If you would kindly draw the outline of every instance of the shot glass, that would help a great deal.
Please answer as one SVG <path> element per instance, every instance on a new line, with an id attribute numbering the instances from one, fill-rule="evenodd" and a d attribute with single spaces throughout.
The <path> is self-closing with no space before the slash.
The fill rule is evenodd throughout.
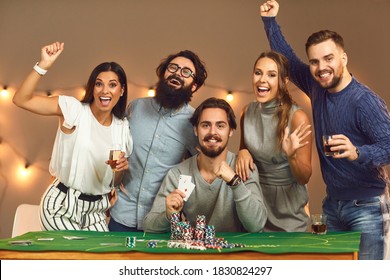
<path id="1" fill-rule="evenodd" d="M 327 230 L 327 215 L 325 214 L 312 214 L 311 217 L 311 231 L 314 235 L 315 234 L 321 235 L 326 234 Z"/>

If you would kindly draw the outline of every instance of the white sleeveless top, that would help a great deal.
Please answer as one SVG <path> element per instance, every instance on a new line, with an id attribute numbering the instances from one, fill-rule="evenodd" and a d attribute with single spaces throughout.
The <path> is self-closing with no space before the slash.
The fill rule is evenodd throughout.
<path id="1" fill-rule="evenodd" d="M 105 163 L 109 156 L 109 150 L 115 144 L 120 144 L 127 157 L 132 153 L 133 143 L 127 119 L 120 120 L 114 116 L 111 126 L 103 126 L 96 120 L 91 111 L 89 104 L 82 103 L 73 97 L 65 96 L 59 96 L 58 102 L 64 117 L 64 121 L 63 126 L 70 129 L 76 127 L 72 134 L 64 134 L 59 127 L 57 131 L 51 158 L 49 170 L 52 175 L 58 178 L 64 184 L 69 187 L 80 191 L 83 193 L 96 195 L 109 193 L 110 189 L 110 183 L 112 179 L 112 171 L 109 165 Z"/>

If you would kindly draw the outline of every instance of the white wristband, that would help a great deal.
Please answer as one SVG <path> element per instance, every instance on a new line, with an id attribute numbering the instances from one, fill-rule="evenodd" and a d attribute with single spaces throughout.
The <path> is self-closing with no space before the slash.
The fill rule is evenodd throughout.
<path id="1" fill-rule="evenodd" d="M 38 74 L 42 76 L 46 74 L 48 70 L 46 70 L 38 66 L 38 61 L 34 66 L 33 68 Z"/>

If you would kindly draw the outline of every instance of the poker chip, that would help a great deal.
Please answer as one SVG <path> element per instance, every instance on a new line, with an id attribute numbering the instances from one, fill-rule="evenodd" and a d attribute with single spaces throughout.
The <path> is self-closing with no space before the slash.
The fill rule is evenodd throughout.
<path id="1" fill-rule="evenodd" d="M 125 246 L 128 248 L 135 248 L 136 246 L 136 237 L 134 236 L 128 236 L 126 237 Z"/>
<path id="2" fill-rule="evenodd" d="M 158 243 L 156 240 L 151 240 L 147 242 L 147 247 L 150 248 L 156 248 Z"/>
<path id="3" fill-rule="evenodd" d="M 222 249 L 222 246 L 221 246 L 217 244 L 211 243 L 212 244 L 207 244 L 204 246 L 208 249 Z"/>

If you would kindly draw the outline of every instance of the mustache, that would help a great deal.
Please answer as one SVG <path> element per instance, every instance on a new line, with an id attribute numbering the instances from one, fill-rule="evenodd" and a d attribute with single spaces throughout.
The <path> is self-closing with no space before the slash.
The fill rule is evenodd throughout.
<path id="1" fill-rule="evenodd" d="M 220 138 L 218 135 L 214 134 L 209 134 L 205 136 L 203 140 L 205 141 L 209 141 L 209 140 L 213 139 L 219 142 L 222 142 L 221 136 Z"/>
<path id="2" fill-rule="evenodd" d="M 167 81 L 174 79 L 179 82 L 181 86 L 184 86 L 184 80 L 183 80 L 178 76 L 176 74 L 172 74 L 170 75 L 166 78 L 166 82 Z"/>
<path id="3" fill-rule="evenodd" d="M 333 71 L 327 70 L 319 70 L 318 72 L 317 70 L 317 75 L 320 75 L 326 73 L 330 73 Z"/>

